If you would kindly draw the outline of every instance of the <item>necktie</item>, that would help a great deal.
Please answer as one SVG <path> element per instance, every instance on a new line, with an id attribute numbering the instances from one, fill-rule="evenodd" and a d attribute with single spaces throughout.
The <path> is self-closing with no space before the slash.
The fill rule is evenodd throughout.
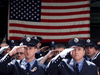
<path id="1" fill-rule="evenodd" d="M 77 74 L 79 74 L 78 64 L 76 64 L 75 69 L 74 69 Z"/>
<path id="2" fill-rule="evenodd" d="M 91 58 L 89 61 L 91 62 Z"/>
<path id="3" fill-rule="evenodd" d="M 26 71 L 29 72 L 30 66 L 30 64 L 28 62 L 27 65 Z"/>

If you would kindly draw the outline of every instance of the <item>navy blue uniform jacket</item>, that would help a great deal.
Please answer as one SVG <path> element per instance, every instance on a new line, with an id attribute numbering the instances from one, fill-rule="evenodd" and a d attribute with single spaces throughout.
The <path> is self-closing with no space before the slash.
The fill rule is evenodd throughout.
<path id="1" fill-rule="evenodd" d="M 49 66 L 48 68 L 47 66 L 46 72 L 50 75 L 77 75 L 73 70 L 72 69 L 74 68 L 70 67 L 69 68 L 69 64 L 71 59 L 65 59 L 61 60 L 63 59 L 59 56 L 53 63 L 51 62 Z M 97 69 L 96 65 L 88 61 L 84 60 L 84 63 L 82 68 L 79 74 L 78 75 L 98 75 L 97 73 Z M 66 61 L 63 61 L 64 60 Z"/>
<path id="2" fill-rule="evenodd" d="M 19 65 L 17 61 L 13 64 L 9 65 L 8 64 L 10 61 L 11 57 L 9 55 L 2 61 L 0 61 L 0 72 L 7 75 L 45 75 L 45 69 L 44 65 L 40 65 L 40 62 L 36 61 L 33 66 L 32 68 L 36 67 L 38 68 L 34 71 L 30 71 L 28 74 L 26 71 L 27 70 L 22 69 Z M 8 66 L 7 67 L 7 65 L 8 65 Z"/>

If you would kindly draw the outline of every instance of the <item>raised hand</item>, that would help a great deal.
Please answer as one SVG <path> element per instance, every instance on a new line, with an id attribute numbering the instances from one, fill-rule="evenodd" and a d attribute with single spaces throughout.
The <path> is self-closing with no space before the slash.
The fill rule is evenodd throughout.
<path id="1" fill-rule="evenodd" d="M 9 53 L 10 57 L 11 56 L 17 53 L 18 49 L 23 48 L 25 47 L 23 46 L 14 46 L 13 48 Z"/>

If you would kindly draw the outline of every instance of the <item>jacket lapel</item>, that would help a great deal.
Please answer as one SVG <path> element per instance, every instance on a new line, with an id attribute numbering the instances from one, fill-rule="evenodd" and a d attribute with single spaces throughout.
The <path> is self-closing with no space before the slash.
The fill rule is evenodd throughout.
<path id="1" fill-rule="evenodd" d="M 86 72 L 89 67 L 85 60 L 84 59 L 84 63 L 82 68 L 79 74 L 81 74 L 85 73 L 85 70 Z"/>

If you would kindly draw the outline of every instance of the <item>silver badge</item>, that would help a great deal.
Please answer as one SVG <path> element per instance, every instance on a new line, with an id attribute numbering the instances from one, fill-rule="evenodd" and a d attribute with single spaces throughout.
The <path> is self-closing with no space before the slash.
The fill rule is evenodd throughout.
<path id="1" fill-rule="evenodd" d="M 85 42 L 90 43 L 90 39 L 86 39 L 88 40 Z"/>
<path id="2" fill-rule="evenodd" d="M 34 38 L 35 39 L 37 39 L 36 35 Z"/>
<path id="3" fill-rule="evenodd" d="M 74 40 L 75 43 L 79 42 L 79 40 L 80 39 L 76 38 Z"/>
<path id="4" fill-rule="evenodd" d="M 11 40 L 11 43 L 14 43 L 14 40 Z"/>
<path id="5" fill-rule="evenodd" d="M 26 40 L 28 42 L 30 42 L 31 38 L 29 37 L 27 37 Z"/>
<path id="6" fill-rule="evenodd" d="M 50 43 L 54 44 L 56 42 L 53 41 Z"/>

